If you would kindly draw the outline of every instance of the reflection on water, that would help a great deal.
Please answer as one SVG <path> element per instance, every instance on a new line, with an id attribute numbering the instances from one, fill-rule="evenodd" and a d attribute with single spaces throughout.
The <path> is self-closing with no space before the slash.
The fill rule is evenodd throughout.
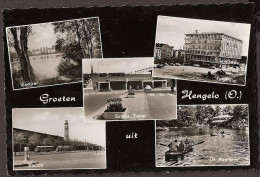
<path id="1" fill-rule="evenodd" d="M 57 68 L 62 58 L 62 55 L 58 53 L 54 53 L 56 54 L 39 55 L 35 56 L 29 56 L 31 64 L 34 70 L 34 72 L 37 76 L 39 80 L 53 78 L 58 76 Z"/>
<path id="2" fill-rule="evenodd" d="M 215 130 L 219 131 L 220 130 L 207 127 L 203 128 L 193 127 L 188 128 L 173 128 L 168 131 L 156 131 L 156 160 L 157 166 L 213 166 L 217 165 L 221 166 L 240 165 L 249 165 L 250 160 L 249 159 L 250 155 L 249 153 L 248 132 L 248 128 L 239 130 L 235 129 L 227 128 L 223 128 L 224 131 L 230 133 L 230 135 L 218 136 L 210 136 Z M 204 143 L 200 144 L 194 146 L 192 151 L 186 154 L 181 157 L 179 157 L 177 161 L 165 161 L 165 152 L 169 150 L 169 147 L 161 146 L 160 143 L 165 144 L 170 144 L 172 140 L 176 139 L 179 141 L 185 139 L 186 137 L 191 141 L 198 142 L 203 139 Z"/>

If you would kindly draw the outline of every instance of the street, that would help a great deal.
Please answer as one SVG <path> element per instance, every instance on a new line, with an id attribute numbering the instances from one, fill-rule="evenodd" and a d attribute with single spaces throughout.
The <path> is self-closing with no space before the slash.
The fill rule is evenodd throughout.
<path id="1" fill-rule="evenodd" d="M 155 77 L 172 78 L 176 79 L 193 80 L 199 81 L 216 82 L 221 82 L 221 78 L 220 80 L 214 79 L 207 79 L 203 77 L 202 78 L 202 74 L 208 74 L 209 71 L 217 77 L 222 78 L 227 77 L 235 80 L 237 81 L 233 84 L 241 84 L 243 85 L 245 81 L 245 72 L 244 70 L 238 71 L 239 70 L 232 67 L 223 67 L 222 70 L 226 72 L 226 75 L 217 75 L 216 72 L 222 69 L 218 68 L 212 69 L 208 68 L 191 66 L 164 66 L 164 68 L 155 68 L 153 71 L 153 76 Z M 244 69 L 244 67 L 241 68 Z"/>
<path id="2" fill-rule="evenodd" d="M 36 164 L 31 167 L 13 167 L 16 169 L 21 169 L 19 170 L 28 169 L 63 169 L 84 168 L 99 168 L 103 169 L 106 168 L 106 161 L 105 152 L 103 151 L 91 151 L 87 151 L 85 152 L 75 152 L 57 153 L 59 154 L 54 153 L 41 155 L 30 155 L 30 161 L 34 161 L 39 163 L 37 164 Z M 14 165 L 17 162 L 24 160 L 24 156 L 14 156 Z"/>
<path id="3" fill-rule="evenodd" d="M 84 95 L 84 99 L 85 120 L 92 121 L 90 120 L 102 119 L 102 114 L 105 110 L 107 105 L 107 99 L 110 98 L 121 97 L 122 101 L 123 107 L 127 108 L 127 114 L 125 119 L 128 120 L 152 119 L 161 119 L 176 118 L 176 94 L 172 93 L 170 89 L 164 90 L 157 90 L 155 89 L 150 92 L 144 92 L 143 90 L 135 91 L 135 98 L 127 98 L 127 90 L 118 91 L 102 92 L 94 93 L 90 94 L 90 93 Z"/>

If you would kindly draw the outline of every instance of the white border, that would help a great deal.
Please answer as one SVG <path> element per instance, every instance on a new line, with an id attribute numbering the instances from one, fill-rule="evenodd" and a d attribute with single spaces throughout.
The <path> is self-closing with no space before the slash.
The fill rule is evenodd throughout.
<path id="1" fill-rule="evenodd" d="M 63 85 L 68 84 L 79 83 L 83 81 L 79 81 L 81 80 L 75 82 L 71 82 L 59 84 L 48 85 L 27 87 L 23 88 L 16 89 L 14 88 L 12 72 L 12 66 L 10 58 L 9 40 L 8 37 L 7 29 L 18 27 L 27 26 L 37 25 L 48 24 L 60 22 L 73 21 L 85 19 L 91 19 L 96 18 L 98 19 L 99 29 L 99 37 L 101 49 L 101 58 L 98 59 L 103 59 L 103 52 L 102 45 L 101 35 L 100 24 L 99 18 L 98 16 L 96 17 L 83 18 L 67 20 L 60 21 L 48 22 L 42 23 L 32 24 L 17 26 L 13 26 L 7 27 L 5 28 L 6 36 L 7 45 L 9 60 L 10 69 L 11 77 L 12 87 L 13 91 L 18 90 L 30 89 L 44 87 L 54 86 L 59 85 Z M 90 59 L 92 58 L 88 58 L 86 59 Z"/>
<path id="2" fill-rule="evenodd" d="M 246 70 L 244 75 L 245 79 L 245 80 L 244 84 L 236 84 L 221 82 L 216 82 L 204 81 L 189 79 L 178 78 L 174 78 L 174 76 L 172 77 L 155 76 L 153 71 L 152 77 L 166 78 L 182 80 L 201 82 L 212 83 L 223 84 L 228 85 L 245 86 L 246 86 L 246 82 L 247 72 L 249 56 L 248 57 L 249 53 L 250 42 L 251 30 L 251 24 L 249 23 L 241 23 L 235 22 L 231 22 L 229 23 L 248 24 L 250 25 L 250 30 L 249 28 L 250 33 L 249 37 L 248 35 L 249 40 L 247 52 L 248 53 L 247 57 Z M 230 21 L 225 21 L 209 20 L 201 19 L 191 18 L 177 17 L 173 16 L 157 15 L 156 32 L 155 38 L 155 42 L 153 50 L 154 52 L 156 45 L 156 40 L 158 25 L 158 19 L 160 16 L 162 17 L 173 18 L 171 17 L 178 18 L 190 19 L 199 20 L 207 21 L 224 22 L 228 22 Z M 152 53 L 154 53 L 153 55 L 154 61 L 155 59 L 155 52 Z"/>
<path id="3" fill-rule="evenodd" d="M 82 107 L 50 107 L 48 108 L 12 108 L 12 161 L 13 171 L 23 171 L 40 170 L 42 171 L 47 170 L 52 170 L 50 171 L 59 170 L 67 170 L 84 169 L 107 169 L 107 152 L 106 135 L 106 122 L 99 122 L 104 124 L 104 131 L 105 137 L 104 135 L 105 141 L 105 167 L 103 168 L 64 168 L 48 169 L 38 169 L 34 168 L 30 169 L 15 169 L 14 164 L 14 143 L 13 145 L 14 141 L 13 130 L 14 129 L 13 124 L 13 117 L 14 113 L 13 115 L 15 109 L 43 109 L 41 110 L 48 109 L 60 109 L 75 108 L 80 109 L 78 108 L 82 109 Z M 87 122 L 82 122 L 85 123 Z"/>
<path id="4" fill-rule="evenodd" d="M 249 123 L 250 119 L 249 110 L 249 104 L 198 104 L 196 105 L 177 105 L 180 106 L 208 106 L 225 105 L 229 105 L 233 106 L 238 105 L 247 105 L 248 111 L 248 138 L 249 156 L 249 164 L 241 165 L 200 165 L 182 166 L 157 166 L 157 140 L 156 136 L 157 134 L 156 127 L 156 123 L 157 119 L 155 122 L 155 167 L 158 168 L 182 168 L 199 167 L 224 167 L 228 166 L 232 167 L 245 166 L 250 166 L 251 164 L 251 158 L 250 160 L 251 153 L 250 148 L 251 150 L 250 143 L 250 134 L 249 127 L 250 129 Z M 161 120 L 157 120 L 160 121 L 164 121 L 162 118 Z M 173 119 L 169 119 L 167 120 L 171 120 Z"/>
<path id="5" fill-rule="evenodd" d="M 91 119 L 93 120 L 87 120 L 87 117 L 89 116 L 85 116 L 85 109 L 84 104 L 85 106 L 84 95 L 85 97 L 84 90 L 84 82 L 83 84 L 84 79 L 83 66 L 83 62 L 82 65 L 82 89 L 83 95 L 82 93 L 83 97 L 83 121 L 86 122 L 112 122 L 117 121 L 115 122 L 120 121 L 140 121 L 157 120 L 169 120 L 167 119 L 173 120 L 177 119 L 177 105 L 178 107 L 177 102 L 177 79 L 175 79 L 176 94 L 175 98 L 176 96 L 175 104 L 176 102 L 175 111 L 176 109 L 175 113 L 176 112 L 175 118 L 171 118 L 155 119 L 131 119 L 115 120 L 96 120 L 92 118 Z M 125 60 L 130 60 L 134 58 L 154 58 L 152 57 L 130 57 L 128 58 L 102 58 L 105 59 L 107 59 L 122 60 L 120 59 Z M 102 59 L 98 59 L 98 60 L 102 60 Z M 151 77 L 153 78 L 152 74 Z M 153 74 L 153 69 L 152 72 Z M 168 79 L 170 78 L 165 78 Z M 158 78 L 160 78 L 159 76 Z M 84 63 L 84 60 L 83 61 Z"/>

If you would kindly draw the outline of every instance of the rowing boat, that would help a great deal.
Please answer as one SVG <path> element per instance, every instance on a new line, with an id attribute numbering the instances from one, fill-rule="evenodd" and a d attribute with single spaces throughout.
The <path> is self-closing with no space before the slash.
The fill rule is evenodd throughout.
<path id="1" fill-rule="evenodd" d="M 173 151 L 169 151 L 165 152 L 165 160 L 168 161 L 172 160 L 176 160 L 180 157 L 189 152 L 193 150 L 193 147 L 191 146 L 186 147 L 183 151 L 176 151 L 178 152 Z"/>

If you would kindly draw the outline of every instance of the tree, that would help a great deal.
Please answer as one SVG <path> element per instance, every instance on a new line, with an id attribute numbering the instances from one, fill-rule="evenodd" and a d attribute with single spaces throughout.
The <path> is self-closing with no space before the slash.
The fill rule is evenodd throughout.
<path id="1" fill-rule="evenodd" d="M 14 143 L 15 144 L 19 144 L 20 148 L 19 150 L 21 153 L 21 145 L 26 143 L 26 139 L 23 133 L 21 132 L 14 132 L 14 138 L 13 136 L 14 140 L 13 139 Z"/>
<path id="2" fill-rule="evenodd" d="M 61 33 L 63 37 L 62 38 L 58 38 L 56 42 L 55 49 L 61 52 L 64 52 L 64 58 L 69 58 L 73 60 L 76 60 L 84 58 L 91 58 L 95 57 L 94 52 L 95 48 L 100 47 L 99 27 L 98 20 L 97 18 L 94 18 L 90 19 L 85 19 L 69 21 L 61 22 L 57 22 L 53 23 L 55 33 Z M 74 55 L 71 55 L 71 50 L 75 50 L 78 52 L 74 52 Z M 64 38 L 65 35 L 65 40 Z"/>
<path id="3" fill-rule="evenodd" d="M 205 120 L 203 119 L 207 118 L 207 110 L 205 106 L 196 106 L 196 119 L 199 124 L 200 124 Z"/>
<path id="4" fill-rule="evenodd" d="M 228 115 L 232 113 L 232 107 L 229 105 L 228 105 L 223 109 L 223 113 L 226 115 Z"/>
<path id="5" fill-rule="evenodd" d="M 42 140 L 42 144 L 46 146 L 50 144 L 51 142 L 49 137 L 48 136 L 43 139 Z"/>
<path id="6" fill-rule="evenodd" d="M 215 114 L 214 112 L 215 115 L 213 116 L 219 116 L 221 112 L 221 107 L 217 105 L 215 108 Z"/>
<path id="7" fill-rule="evenodd" d="M 28 50 L 28 37 L 31 33 L 32 35 L 31 27 L 29 26 L 24 26 L 22 27 L 17 27 L 9 28 L 9 29 L 11 33 L 7 33 L 12 35 L 9 35 L 9 42 L 11 43 L 13 42 L 13 46 L 15 50 L 17 55 L 20 62 L 21 70 L 21 75 L 25 83 L 31 83 L 35 81 L 35 76 L 29 59 Z M 12 44 L 10 44 L 11 45 L 12 47 Z"/>
<path id="8" fill-rule="evenodd" d="M 182 122 L 184 124 L 188 123 L 187 124 L 189 125 L 196 122 L 195 109 L 197 109 L 193 106 L 180 106 L 179 108 L 178 106 L 177 114 L 178 116 L 177 117 L 178 121 Z"/>
<path id="9" fill-rule="evenodd" d="M 40 143 L 41 141 L 40 135 L 36 133 L 33 133 L 30 137 L 29 135 L 28 142 L 29 140 L 29 144 L 36 145 Z"/>
<path id="10" fill-rule="evenodd" d="M 56 40 L 55 49 L 63 54 L 64 61 L 63 59 L 58 67 L 58 71 L 59 75 L 63 75 L 72 76 L 70 75 L 81 77 L 81 71 L 82 65 L 81 60 L 84 58 L 101 58 L 101 55 L 97 54 L 98 48 L 101 49 L 98 19 L 96 17 L 91 19 L 85 19 L 53 23 L 55 33 L 61 33 L 60 37 Z M 71 63 L 70 60 L 74 60 L 74 63 Z"/>
<path id="11" fill-rule="evenodd" d="M 209 118 L 213 116 L 214 116 L 214 110 L 212 106 L 207 106 L 206 108 L 206 112 L 207 118 Z"/>
<path id="12" fill-rule="evenodd" d="M 234 107 L 233 114 L 233 120 L 240 121 L 244 119 L 247 119 L 248 117 L 247 106 L 245 105 L 238 105 Z"/>

